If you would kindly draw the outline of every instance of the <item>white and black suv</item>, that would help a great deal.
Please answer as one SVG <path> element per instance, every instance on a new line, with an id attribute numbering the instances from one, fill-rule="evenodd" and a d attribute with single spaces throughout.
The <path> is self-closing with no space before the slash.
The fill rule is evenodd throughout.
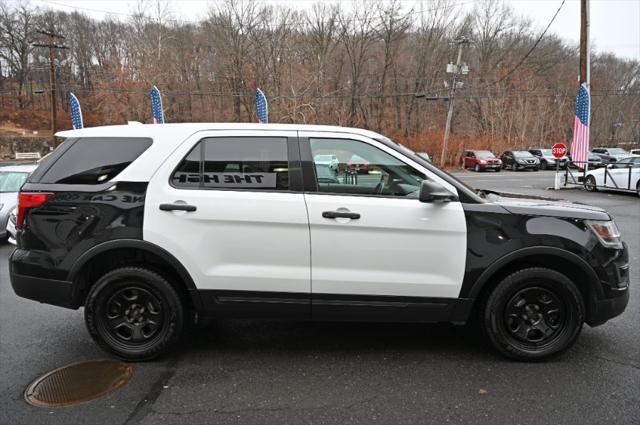
<path id="1" fill-rule="evenodd" d="M 542 359 L 567 349 L 576 341 L 584 322 L 594 327 L 622 313 L 628 302 L 629 271 L 627 250 L 611 217 L 601 208 L 473 190 L 409 150 L 372 131 L 339 127 L 267 124 L 166 124 L 99 127 L 59 133 L 66 139 L 30 176 L 19 195 L 17 246 L 10 259 L 11 283 L 19 296 L 74 309 L 84 306 L 87 329 L 101 347 L 122 359 L 141 360 L 156 357 L 178 341 L 186 325 L 199 318 L 246 317 L 350 321 L 443 322 L 462 324 L 476 317 L 493 345 L 503 354 L 522 360 Z M 340 160 L 334 178 L 318 180 L 313 158 L 333 154 Z M 367 163 L 367 173 L 357 173 L 347 164 L 355 155 Z"/>

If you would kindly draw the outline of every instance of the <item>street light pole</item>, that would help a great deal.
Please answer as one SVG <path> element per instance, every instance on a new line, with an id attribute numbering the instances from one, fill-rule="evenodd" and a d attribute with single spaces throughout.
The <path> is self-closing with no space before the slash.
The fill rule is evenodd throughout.
<path id="1" fill-rule="evenodd" d="M 456 64 L 453 70 L 453 76 L 449 99 L 449 105 L 446 122 L 443 144 L 440 160 L 440 166 L 444 168 L 445 164 L 446 154 L 453 112 L 455 95 L 457 84 L 457 76 L 460 72 L 463 45 L 469 42 L 464 36 L 455 41 L 458 45 L 458 51 Z"/>

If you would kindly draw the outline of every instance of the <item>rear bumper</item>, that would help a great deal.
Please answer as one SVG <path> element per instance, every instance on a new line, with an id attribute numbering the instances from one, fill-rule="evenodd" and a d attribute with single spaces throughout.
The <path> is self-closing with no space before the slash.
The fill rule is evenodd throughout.
<path id="1" fill-rule="evenodd" d="M 18 296 L 48 304 L 69 308 L 76 309 L 79 307 L 74 299 L 74 290 L 72 282 L 68 281 L 31 276 L 15 273 L 12 259 L 16 251 L 14 251 L 11 256 L 9 262 L 9 270 L 11 285 L 14 291 Z"/>

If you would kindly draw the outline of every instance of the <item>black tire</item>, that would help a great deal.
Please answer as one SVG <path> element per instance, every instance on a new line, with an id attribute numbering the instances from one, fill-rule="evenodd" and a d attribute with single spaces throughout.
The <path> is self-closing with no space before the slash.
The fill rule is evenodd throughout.
<path id="1" fill-rule="evenodd" d="M 542 170 L 546 170 L 548 167 L 547 163 L 544 159 L 542 162 L 541 160 L 540 167 Z"/>
<path id="2" fill-rule="evenodd" d="M 511 170 L 513 171 L 517 171 L 517 166 L 514 162 L 512 165 L 511 163 Z"/>
<path id="3" fill-rule="evenodd" d="M 586 177 L 585 181 L 584 186 L 586 190 L 592 192 L 596 192 L 597 190 L 595 177 L 594 177 L 590 175 Z"/>
<path id="4" fill-rule="evenodd" d="M 543 360 L 559 354 L 571 347 L 575 342 L 581 331 L 584 321 L 585 310 L 584 301 L 580 292 L 572 281 L 564 275 L 554 270 L 536 267 L 521 270 L 513 273 L 501 281 L 490 294 L 484 307 L 483 316 L 483 328 L 492 344 L 499 352 L 508 357 L 523 361 L 534 361 Z"/>
<path id="5" fill-rule="evenodd" d="M 475 164 L 474 169 L 475 172 L 480 172 L 481 170 L 479 164 Z"/>
<path id="6" fill-rule="evenodd" d="M 538 172 L 539 171 L 539 167 L 535 167 L 534 170 L 534 172 Z"/>
<path id="7" fill-rule="evenodd" d="M 636 185 L 636 192 L 639 197 L 640 195 L 640 180 L 639 180 Z"/>
<path id="8" fill-rule="evenodd" d="M 123 360 L 132 361 L 150 360 L 162 354 L 178 341 L 184 331 L 186 318 L 184 303 L 176 290 L 164 277 L 147 269 L 135 267 L 124 267 L 112 271 L 104 275 L 91 287 L 85 303 L 85 320 L 88 331 L 96 343 L 104 350 Z"/>
<path id="9" fill-rule="evenodd" d="M 495 170 L 496 172 L 500 172 L 501 170 L 501 168 L 496 168 Z"/>

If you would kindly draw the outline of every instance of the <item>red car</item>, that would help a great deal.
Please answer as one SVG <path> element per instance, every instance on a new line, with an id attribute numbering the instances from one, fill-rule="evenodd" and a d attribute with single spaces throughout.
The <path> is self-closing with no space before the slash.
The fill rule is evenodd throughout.
<path id="1" fill-rule="evenodd" d="M 353 172 L 360 173 L 368 173 L 370 163 L 366 160 L 362 158 L 357 155 L 353 155 L 348 162 L 348 169 Z"/>
<path id="2" fill-rule="evenodd" d="M 465 150 L 462 155 L 461 164 L 462 168 L 473 168 L 477 172 L 484 170 L 491 169 L 495 170 L 496 172 L 500 172 L 502 165 L 502 161 L 493 154 L 492 152 L 484 150 Z"/>

